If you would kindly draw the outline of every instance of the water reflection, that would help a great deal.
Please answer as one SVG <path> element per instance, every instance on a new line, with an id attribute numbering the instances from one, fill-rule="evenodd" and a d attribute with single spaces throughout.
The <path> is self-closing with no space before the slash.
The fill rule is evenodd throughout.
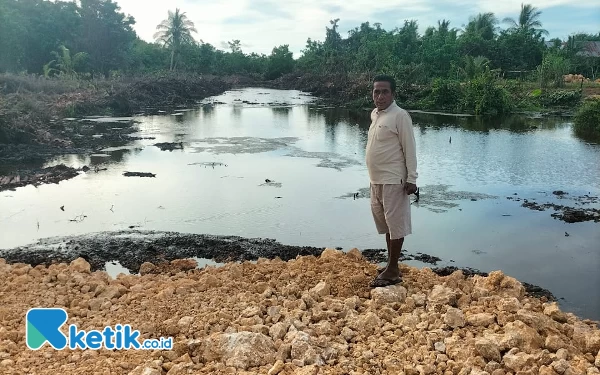
<path id="1" fill-rule="evenodd" d="M 44 165 L 44 167 L 48 167 L 63 164 L 75 168 L 82 168 L 83 166 L 87 166 L 94 170 L 106 169 L 121 165 L 124 165 L 129 162 L 131 158 L 138 155 L 142 152 L 142 148 L 108 148 L 99 153 L 88 155 L 75 154 L 59 156 L 48 160 Z"/>
<path id="2" fill-rule="evenodd" d="M 271 109 L 275 117 L 286 119 L 289 117 L 290 111 L 293 109 L 290 107 L 271 107 Z"/>
<path id="3" fill-rule="evenodd" d="M 443 115 L 430 113 L 414 112 L 409 112 L 415 124 L 421 127 L 421 133 L 425 134 L 424 128 L 438 129 L 449 127 L 457 127 L 466 130 L 478 132 L 487 133 L 492 130 L 509 130 L 517 133 L 521 133 L 541 129 L 553 130 L 559 127 L 569 127 L 569 122 L 562 118 L 556 117 L 533 117 L 515 114 L 511 115 L 492 117 Z"/>
<path id="4" fill-rule="evenodd" d="M 214 105 L 210 104 L 206 104 L 201 107 L 201 111 L 202 117 L 204 120 L 209 120 L 213 117 L 214 113 Z"/>

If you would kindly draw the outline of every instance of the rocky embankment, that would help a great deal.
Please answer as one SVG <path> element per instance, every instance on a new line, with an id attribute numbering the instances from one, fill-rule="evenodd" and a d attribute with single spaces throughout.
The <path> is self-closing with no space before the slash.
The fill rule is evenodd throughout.
<path id="1" fill-rule="evenodd" d="M 1 374 L 130 374 L 134 375 L 187 374 L 438 374 L 453 375 L 600 374 L 600 330 L 596 324 L 561 311 L 556 304 L 525 296 L 525 289 L 520 282 L 499 272 L 465 278 L 460 271 L 441 278 L 427 268 L 402 267 L 405 281 L 402 286 L 368 289 L 368 283 L 376 275 L 376 265 L 369 263 L 356 248 L 348 253 L 327 249 L 319 257 L 306 256 L 287 261 L 261 259 L 257 262 L 229 263 L 223 267 L 198 269 L 192 260 L 175 260 L 160 266 L 144 263 L 138 275 L 120 275 L 113 279 L 104 271 L 90 272 L 91 266 L 81 257 L 70 263 L 32 266 L 23 263 L 9 264 L 0 259 L 0 370 Z M 75 324 L 79 330 L 102 330 L 106 325 L 127 324 L 141 332 L 142 338 L 172 337 L 174 344 L 171 350 L 55 350 L 47 345 L 36 351 L 27 348 L 25 340 L 25 315 L 31 307 L 62 307 L 69 313 L 66 325 Z"/>

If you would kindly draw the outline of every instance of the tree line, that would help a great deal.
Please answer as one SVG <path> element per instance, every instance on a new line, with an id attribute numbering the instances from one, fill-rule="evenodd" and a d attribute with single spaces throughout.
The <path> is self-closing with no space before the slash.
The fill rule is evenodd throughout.
<path id="1" fill-rule="evenodd" d="M 353 29 L 343 38 L 339 31 L 339 19 L 331 20 L 322 41 L 308 39 L 300 57 L 295 60 L 287 44 L 274 47 L 270 55 L 242 52 L 240 39 L 229 41 L 229 50 L 222 50 L 197 38 L 195 26 L 180 9 L 168 12 L 168 17 L 158 25 L 154 43 L 149 43 L 140 39 L 133 29 L 135 19 L 122 13 L 117 3 L 111 0 L 82 0 L 75 2 L 32 0 L 0 0 L 0 72 L 8 72 L 85 77 L 124 75 L 172 70 L 208 74 L 247 74 L 271 80 L 289 72 L 328 74 L 388 72 L 407 82 L 419 84 L 430 83 L 436 78 L 463 80 L 473 79 L 487 70 L 506 78 L 541 79 L 544 83 L 560 85 L 563 74 L 574 73 L 595 79 L 600 67 L 600 59 L 596 54 L 582 53 L 588 41 L 600 41 L 600 34 L 576 34 L 548 41 L 541 20 L 541 12 L 527 3 L 515 10 L 516 18 L 499 19 L 492 13 L 482 13 L 472 16 L 463 28 L 452 27 L 450 21 L 442 19 L 419 35 L 417 20 L 406 20 L 401 27 L 386 31 L 380 24 L 366 22 Z"/>

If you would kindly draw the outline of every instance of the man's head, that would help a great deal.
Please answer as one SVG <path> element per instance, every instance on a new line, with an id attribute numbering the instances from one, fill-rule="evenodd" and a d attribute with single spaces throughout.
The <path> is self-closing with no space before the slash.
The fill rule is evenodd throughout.
<path id="1" fill-rule="evenodd" d="M 390 76 L 386 75 L 379 75 L 374 78 L 373 83 L 373 99 L 376 106 L 379 110 L 383 110 L 389 107 L 395 98 L 396 84 L 394 78 Z"/>

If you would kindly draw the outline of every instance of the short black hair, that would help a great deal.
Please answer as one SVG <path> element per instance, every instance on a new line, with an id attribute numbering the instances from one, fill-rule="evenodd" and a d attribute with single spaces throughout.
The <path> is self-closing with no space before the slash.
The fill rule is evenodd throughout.
<path id="1" fill-rule="evenodd" d="M 389 82 L 390 84 L 391 91 L 394 92 L 396 91 L 396 83 L 395 79 L 392 76 L 388 75 L 382 74 L 374 77 L 373 82 L 373 83 L 378 82 Z"/>

